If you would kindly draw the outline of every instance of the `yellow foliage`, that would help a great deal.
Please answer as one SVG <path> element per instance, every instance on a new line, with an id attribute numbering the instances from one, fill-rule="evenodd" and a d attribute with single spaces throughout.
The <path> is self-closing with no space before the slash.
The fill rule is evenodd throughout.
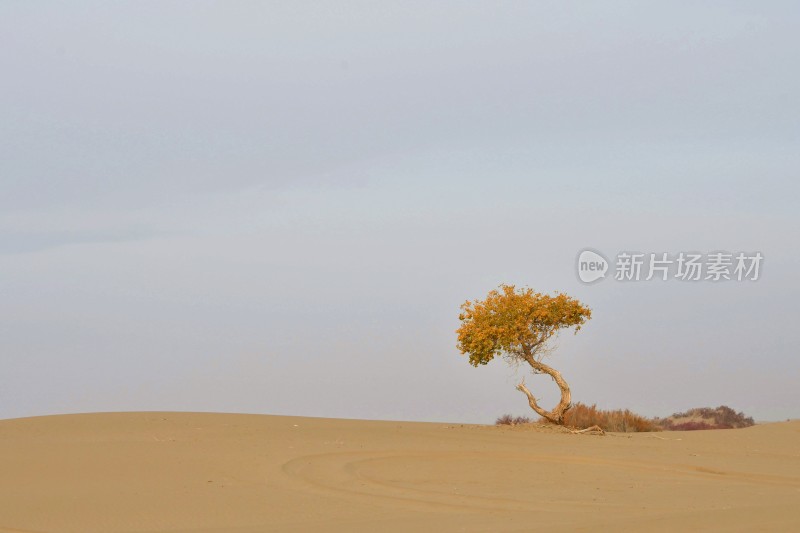
<path id="1" fill-rule="evenodd" d="M 534 356 L 545 348 L 547 341 L 561 329 L 575 326 L 576 333 L 591 316 L 591 310 L 577 300 L 562 293 L 556 293 L 552 296 L 535 292 L 529 288 L 518 289 L 513 285 L 501 285 L 499 289 L 492 290 L 483 301 L 466 301 L 461 307 L 462 311 L 459 317 L 461 325 L 456 331 L 458 338 L 458 347 L 462 354 L 468 354 L 472 366 L 485 365 L 497 355 L 512 355 L 524 359 Z"/>

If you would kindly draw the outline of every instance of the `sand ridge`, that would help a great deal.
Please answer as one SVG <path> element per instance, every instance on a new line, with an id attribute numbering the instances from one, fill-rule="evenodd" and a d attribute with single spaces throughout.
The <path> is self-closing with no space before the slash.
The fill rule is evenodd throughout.
<path id="1" fill-rule="evenodd" d="M 99 532 L 215 532 L 252 533 L 264 531 L 547 531 L 614 530 L 800 531 L 800 421 L 766 424 L 746 429 L 603 436 L 563 434 L 531 426 L 514 428 L 452 424 L 346 420 L 259 415 L 153 412 L 64 415 L 0 421 L 0 533 Z"/>

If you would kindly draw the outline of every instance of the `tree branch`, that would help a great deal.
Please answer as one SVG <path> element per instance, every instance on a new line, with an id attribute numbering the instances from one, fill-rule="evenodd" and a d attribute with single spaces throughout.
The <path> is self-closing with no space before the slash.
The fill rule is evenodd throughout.
<path id="1" fill-rule="evenodd" d="M 527 396 L 530 407 L 538 414 L 544 418 L 550 420 L 549 413 L 543 409 L 538 405 L 537 400 L 533 395 L 527 388 L 525 385 L 524 377 L 523 380 L 518 384 L 516 388 Z"/>
<path id="2" fill-rule="evenodd" d="M 604 430 L 599 426 L 595 425 L 581 430 L 572 430 L 571 433 L 575 434 L 579 434 L 593 432 L 597 432 L 602 435 L 606 434 Z"/>

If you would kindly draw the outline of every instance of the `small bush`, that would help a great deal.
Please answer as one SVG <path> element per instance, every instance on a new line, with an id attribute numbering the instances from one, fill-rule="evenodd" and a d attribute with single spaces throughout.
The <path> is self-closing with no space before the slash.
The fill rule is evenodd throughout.
<path id="1" fill-rule="evenodd" d="M 512 415 L 508 414 L 504 414 L 496 419 L 495 424 L 498 425 L 512 425 L 514 417 Z"/>
<path id="2" fill-rule="evenodd" d="M 669 417 L 655 421 L 663 430 L 680 431 L 711 429 L 728 429 L 749 427 L 755 425 L 753 418 L 745 416 L 743 412 L 737 412 L 727 406 L 720 406 L 716 408 L 703 407 L 691 409 L 685 412 L 673 414 Z"/>
<path id="3" fill-rule="evenodd" d="M 495 423 L 497 425 L 508 425 L 513 426 L 523 424 L 531 423 L 532 421 L 530 418 L 522 416 L 513 417 L 513 416 L 509 414 L 505 414 L 498 418 Z"/>

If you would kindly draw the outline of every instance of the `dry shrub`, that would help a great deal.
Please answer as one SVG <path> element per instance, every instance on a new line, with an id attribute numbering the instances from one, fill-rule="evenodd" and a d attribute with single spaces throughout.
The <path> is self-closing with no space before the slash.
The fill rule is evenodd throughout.
<path id="1" fill-rule="evenodd" d="M 727 428 L 721 428 L 703 421 L 690 421 L 677 424 L 674 424 L 669 427 L 669 430 L 674 431 L 691 431 L 695 430 L 718 429 L 729 429 Z"/>
<path id="2" fill-rule="evenodd" d="M 523 424 L 531 423 L 532 421 L 530 418 L 522 416 L 513 417 L 511 414 L 506 414 L 496 419 L 495 425 L 508 425 L 513 426 Z"/>
<path id="3" fill-rule="evenodd" d="M 662 430 L 652 420 L 634 413 L 629 410 L 606 410 L 598 409 L 595 404 L 588 406 L 580 402 L 575 404 L 565 413 L 564 424 L 579 429 L 585 429 L 596 425 L 606 431 L 619 432 L 649 432 Z"/>
<path id="4" fill-rule="evenodd" d="M 755 424 L 753 417 L 747 417 L 741 412 L 737 412 L 726 406 L 714 408 L 697 408 L 681 413 L 676 413 L 669 417 L 651 419 L 636 414 L 627 409 L 623 410 L 606 410 L 598 409 L 595 403 L 591 406 L 578 402 L 565 413 L 564 425 L 582 430 L 597 425 L 605 431 L 623 432 L 682 431 L 714 429 L 727 429 L 748 427 Z M 513 426 L 533 422 L 528 417 L 506 414 L 496 419 L 496 424 Z M 540 423 L 548 423 L 545 419 L 541 419 Z"/>

